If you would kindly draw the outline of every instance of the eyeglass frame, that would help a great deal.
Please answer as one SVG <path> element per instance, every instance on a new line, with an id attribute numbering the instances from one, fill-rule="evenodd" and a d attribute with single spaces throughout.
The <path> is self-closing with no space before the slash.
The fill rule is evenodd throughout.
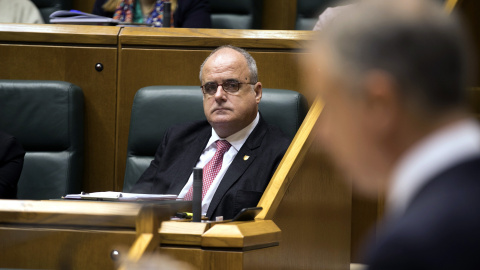
<path id="1" fill-rule="evenodd" d="M 257 83 L 248 82 L 250 83 L 243 83 L 236 80 L 227 80 L 220 84 L 219 84 L 215 82 L 208 82 L 203 85 L 200 86 L 204 95 L 214 96 L 218 90 L 218 86 L 221 86 L 223 91 L 224 91 L 228 94 L 236 94 L 240 89 L 240 85 L 245 84 L 254 85 Z M 234 91 L 228 90 L 225 89 L 223 85 L 226 83 L 230 83 L 228 82 L 232 83 L 233 82 L 238 84 L 238 88 Z M 208 84 L 216 84 L 215 92 L 211 94 L 206 92 L 205 90 L 205 86 Z"/>

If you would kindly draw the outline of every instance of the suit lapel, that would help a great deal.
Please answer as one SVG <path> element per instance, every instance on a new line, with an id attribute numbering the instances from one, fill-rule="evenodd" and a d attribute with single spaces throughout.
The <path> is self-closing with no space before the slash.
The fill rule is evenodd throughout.
<path id="1" fill-rule="evenodd" d="M 182 167 L 179 171 L 179 175 L 175 176 L 175 178 L 169 188 L 168 193 L 171 194 L 179 194 L 188 181 L 188 180 L 202 153 L 211 135 L 211 127 L 209 126 L 201 131 L 193 143 L 184 146 L 182 150 L 185 154 L 182 158 Z"/>
<path id="2" fill-rule="evenodd" d="M 213 197 L 207 212 L 206 216 L 210 218 L 214 211 L 218 206 L 220 202 L 226 193 L 239 179 L 253 162 L 257 155 L 255 150 L 260 147 L 262 141 L 265 134 L 267 130 L 267 126 L 262 117 L 260 116 L 259 122 L 244 144 L 235 157 L 220 183 Z M 244 157 L 249 155 L 249 158 L 245 160 Z"/>

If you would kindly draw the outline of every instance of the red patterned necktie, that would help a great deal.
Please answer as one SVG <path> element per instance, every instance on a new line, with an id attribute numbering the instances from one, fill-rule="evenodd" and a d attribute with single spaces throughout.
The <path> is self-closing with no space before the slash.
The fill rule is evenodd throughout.
<path id="1" fill-rule="evenodd" d="M 231 145 L 228 141 L 224 140 L 218 140 L 214 143 L 216 143 L 217 149 L 212 159 L 204 166 L 203 171 L 203 181 L 202 196 L 202 200 L 207 192 L 222 166 L 223 158 L 224 154 L 228 151 Z M 191 201 L 193 197 L 193 184 L 186 194 L 184 198 L 185 201 Z"/>

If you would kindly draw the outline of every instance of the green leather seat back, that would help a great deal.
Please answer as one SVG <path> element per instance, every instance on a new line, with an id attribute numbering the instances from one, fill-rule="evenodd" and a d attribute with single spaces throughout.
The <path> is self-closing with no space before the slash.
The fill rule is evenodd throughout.
<path id="1" fill-rule="evenodd" d="M 151 86 L 140 89 L 136 94 L 133 103 L 130 126 L 128 144 L 126 168 L 123 191 L 128 192 L 149 165 L 167 129 L 176 124 L 205 119 L 202 100 L 203 96 L 200 87 L 196 86 Z M 305 98 L 297 92 L 288 90 L 274 89 L 264 89 L 262 99 L 259 106 L 260 111 L 267 123 L 278 126 L 287 136 L 293 138 L 301 124 L 308 110 L 308 105 Z"/>
<path id="2" fill-rule="evenodd" d="M 70 10 L 72 7 L 72 0 L 32 0 L 32 2 L 36 5 L 40 12 L 42 16 L 45 23 L 49 23 L 49 16 L 54 12 L 60 10 Z"/>
<path id="3" fill-rule="evenodd" d="M 334 6 L 340 1 L 337 0 L 297 0 L 297 16 L 295 30 L 313 30 L 315 25 L 318 20 L 318 17 L 326 8 Z"/>
<path id="4" fill-rule="evenodd" d="M 261 29 L 262 20 L 261 16 L 262 12 L 263 0 L 210 0 L 211 14 L 212 28 L 221 29 Z"/>
<path id="5" fill-rule="evenodd" d="M 19 182 L 17 197 L 21 199 L 48 199 L 59 198 L 66 193 L 79 193 L 81 189 L 83 169 L 84 102 L 82 90 L 77 86 L 70 83 L 57 81 L 33 81 L 11 80 L 0 80 L 0 129 L 16 137 L 22 144 L 26 152 L 24 165 Z"/>

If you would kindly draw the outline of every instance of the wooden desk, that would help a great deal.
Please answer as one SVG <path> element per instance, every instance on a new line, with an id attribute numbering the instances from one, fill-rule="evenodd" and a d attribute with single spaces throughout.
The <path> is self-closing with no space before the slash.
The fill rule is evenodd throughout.
<path id="1" fill-rule="evenodd" d="M 348 269 L 350 264 L 350 228 L 351 192 L 350 185 L 346 185 L 323 157 L 315 142 L 314 130 L 323 108 L 322 100 L 315 100 L 312 105 L 309 112 L 277 169 L 258 205 L 264 208 L 253 222 L 241 222 L 218 224 L 210 227 L 209 224 L 195 223 L 164 222 L 160 230 L 160 246 L 153 252 L 170 254 L 180 260 L 188 262 L 202 270 L 213 269 L 310 269 Z M 131 250 L 138 258 L 142 256 L 142 252 L 138 253 L 136 244 Z"/>
<path id="2" fill-rule="evenodd" d="M 258 262 L 273 249 L 277 249 L 281 239 L 281 231 L 272 220 L 266 221 L 255 221 L 222 223 L 213 225 L 204 223 L 178 222 L 163 222 L 160 231 L 161 246 L 153 251 L 157 254 L 166 254 L 171 256 L 178 260 L 184 261 L 190 263 L 198 269 L 226 269 L 230 270 L 251 269 L 269 269 L 259 267 Z"/>
<path id="3" fill-rule="evenodd" d="M 11 79 L 58 79 L 70 81 L 82 87 L 86 97 L 87 131 L 85 180 L 84 191 L 122 190 L 131 107 L 135 92 L 142 87 L 150 85 L 199 85 L 198 73 L 200 65 L 211 50 L 220 45 L 230 44 L 248 49 L 256 60 L 259 70 L 259 77 L 264 87 L 291 89 L 305 93 L 302 86 L 302 75 L 298 72 L 297 62 L 303 53 L 301 49 L 311 37 L 311 31 L 285 31 L 190 29 L 160 29 L 46 25 L 40 26 L 0 25 L 1 53 L 7 61 L 2 63 L 0 77 Z M 273 249 L 280 253 L 270 253 L 272 265 L 289 267 L 298 266 L 329 269 L 332 264 L 347 265 L 349 254 L 351 193 L 338 178 L 325 158 L 318 155 L 319 147 L 313 142 L 304 154 L 305 162 L 296 165 L 301 169 L 292 178 L 294 185 L 278 204 L 278 209 L 265 220 L 273 221 L 283 233 L 283 244 Z M 284 255 L 292 251 L 305 252 L 301 257 L 305 259 L 300 263 Z M 101 72 L 94 71 L 93 66 L 98 60 L 105 64 L 105 69 Z M 20 62 L 16 62 L 15 51 L 21 51 Z M 115 156 L 115 179 L 111 161 Z M 109 66 L 119 64 L 114 70 Z M 73 61 L 78 64 L 67 65 Z M 274 258 L 281 256 L 282 260 Z"/>
<path id="4" fill-rule="evenodd" d="M 185 211 L 191 208 L 191 204 L 182 202 L 155 204 L 100 202 L 68 201 L 40 201 L 0 200 L 0 268 L 51 269 L 115 269 L 119 256 L 112 256 L 112 251 L 119 251 L 121 256 L 125 256 L 128 249 L 141 234 L 157 231 L 161 221 L 167 219 L 174 213 L 179 210 Z"/>

